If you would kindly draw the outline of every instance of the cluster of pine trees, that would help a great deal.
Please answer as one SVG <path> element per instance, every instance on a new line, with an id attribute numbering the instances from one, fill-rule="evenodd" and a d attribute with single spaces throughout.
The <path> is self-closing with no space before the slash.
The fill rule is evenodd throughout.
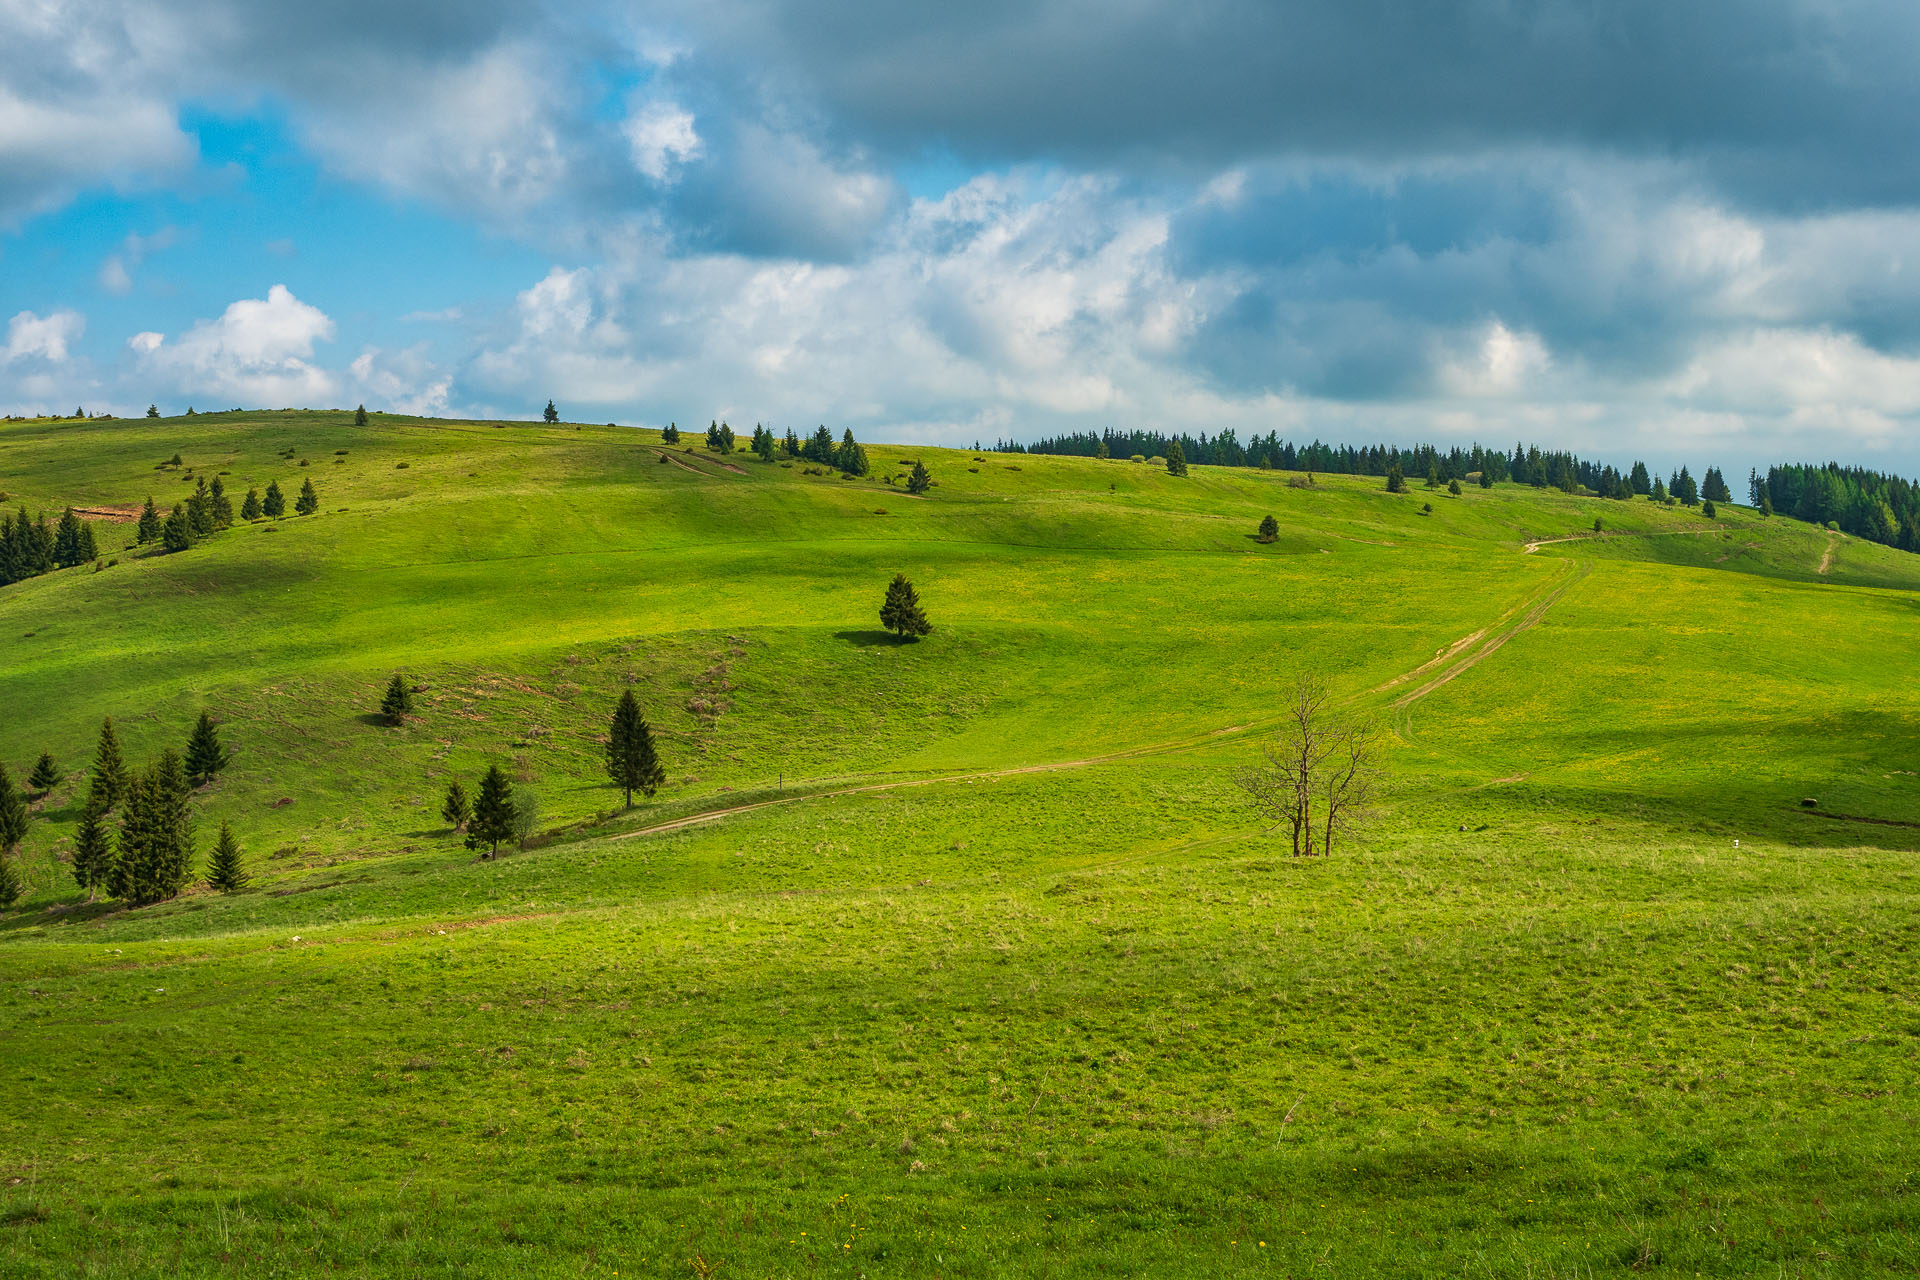
<path id="1" fill-rule="evenodd" d="M 135 531 L 139 545 L 159 544 L 168 552 L 186 551 L 211 535 L 232 526 L 236 519 L 233 505 L 220 477 L 216 476 L 210 482 L 202 476 L 194 493 L 163 518 L 149 494 Z M 241 520 L 279 519 L 286 513 L 286 501 L 277 481 L 272 481 L 263 496 L 257 488 L 249 488 L 239 512 Z M 319 510 L 319 500 L 311 479 L 305 480 L 293 506 L 297 515 L 311 515 Z"/>
<path id="2" fill-rule="evenodd" d="M 91 524 L 80 519 L 71 507 L 66 510 L 57 525 L 50 525 L 44 513 L 36 520 L 30 519 L 24 505 L 15 516 L 0 514 L 0 586 L 56 570 L 89 563 L 98 558 L 98 548 Z"/>
<path id="3" fill-rule="evenodd" d="M 1778 513 L 1822 525 L 1830 524 L 1852 535 L 1905 550 L 1920 552 L 1920 485 L 1897 476 L 1831 462 L 1822 466 L 1805 464 L 1772 466 L 1764 476 L 1750 474 L 1750 499 L 1766 514 Z"/>
<path id="4" fill-rule="evenodd" d="M 98 892 L 137 907 L 177 896 L 192 879 L 195 857 L 191 795 L 225 770 L 231 758 L 209 713 L 201 712 L 183 753 L 168 748 L 144 770 L 132 770 L 125 761 L 111 717 L 103 721 L 74 840 L 71 868 L 76 883 L 93 899 Z M 27 830 L 29 814 L 4 765 L 0 763 L 0 906 L 9 906 L 20 896 L 22 885 L 10 859 Z M 209 862 L 207 882 L 222 892 L 235 892 L 248 882 L 239 847 L 228 825 L 223 823 Z M 28 782 L 43 797 L 62 779 L 51 753 L 42 753 Z"/>
<path id="5" fill-rule="evenodd" d="M 865 450 L 848 429 L 837 443 L 823 424 L 809 437 L 803 440 L 790 429 L 782 436 L 756 423 L 751 439 L 750 450 L 763 461 L 771 462 L 777 459 L 803 460 L 834 468 L 850 476 L 864 476 L 870 472 L 870 463 Z M 715 452 L 728 455 L 736 449 L 736 438 L 730 427 L 723 422 L 712 422 L 707 432 L 706 447 Z M 676 444 L 681 436 L 677 427 L 671 424 L 662 433 L 663 443 Z"/>

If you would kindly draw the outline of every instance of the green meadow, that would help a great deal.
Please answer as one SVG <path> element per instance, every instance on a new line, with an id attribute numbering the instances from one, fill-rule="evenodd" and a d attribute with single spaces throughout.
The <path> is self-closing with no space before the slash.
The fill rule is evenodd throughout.
<path id="1" fill-rule="evenodd" d="M 290 412 L 0 424 L 0 483 L 9 509 L 171 507 L 201 479 L 320 492 L 319 514 L 239 525 L 175 556 L 134 549 L 131 523 L 98 524 L 103 562 L 0 588 L 0 752 L 17 782 L 49 750 L 67 775 L 42 801 L 16 860 L 29 892 L 0 922 L 0 1276 L 1685 1276 L 1879 1276 L 1920 1270 L 1920 557 L 1740 507 L 1700 513 L 1513 486 L 1386 494 L 1379 480 L 1216 469 L 868 444 L 874 475 L 854 481 L 628 429 Z M 77 891 L 66 866 L 100 719 L 111 714 L 133 764 L 179 746 L 208 708 L 235 760 L 194 802 L 202 857 L 226 821 L 246 852 L 252 885 L 131 910 Z M 1369 829 L 1325 858 L 1292 859 L 1235 788 L 1304 672 L 1384 734 L 1384 795 Z M 438 815 L 444 790 L 498 763 L 539 806 L 539 835 L 481 862 Z M 627 688 L 656 728 L 669 781 L 629 812 L 602 772 L 602 735 Z M 907 645 L 881 631 L 877 611 L 892 574 L 911 577 L 936 630 Z M 418 686 L 415 717 L 392 728 L 374 714 L 393 673 Z M 905 492 L 916 459 L 937 484 Z"/>

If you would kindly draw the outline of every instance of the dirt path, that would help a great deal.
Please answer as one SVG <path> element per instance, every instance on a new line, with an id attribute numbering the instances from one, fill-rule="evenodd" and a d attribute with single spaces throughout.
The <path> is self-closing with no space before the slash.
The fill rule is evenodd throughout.
<path id="1" fill-rule="evenodd" d="M 697 475 L 710 476 L 710 473 L 689 463 L 682 457 L 662 449 L 654 450 L 661 458 Z M 743 475 L 747 474 L 745 470 L 733 464 L 713 459 L 714 464 L 736 474 Z"/>
<path id="2" fill-rule="evenodd" d="M 1561 537 L 1532 540 L 1524 544 L 1524 553 L 1532 554 L 1541 546 L 1561 543 L 1599 541 L 1630 538 L 1643 538 L 1667 536 L 1701 536 L 1725 532 L 1717 526 L 1693 530 L 1661 530 L 1641 532 L 1596 533 L 1583 533 Z"/>
<path id="3" fill-rule="evenodd" d="M 1838 544 L 1838 535 L 1829 530 L 1828 535 L 1828 542 L 1817 569 L 1817 573 L 1822 576 L 1828 576 Z"/>

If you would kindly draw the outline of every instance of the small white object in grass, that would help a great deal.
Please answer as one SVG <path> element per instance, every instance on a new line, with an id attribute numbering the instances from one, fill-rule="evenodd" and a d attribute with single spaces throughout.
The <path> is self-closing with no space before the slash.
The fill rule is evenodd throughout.
<path id="1" fill-rule="evenodd" d="M 298 942 L 301 940 L 299 936 L 295 936 L 290 940 L 293 942 Z"/>
<path id="2" fill-rule="evenodd" d="M 1739 847 L 1740 843 L 1739 839 L 1735 838 L 1733 842 L 1734 847 L 1737 848 Z"/>

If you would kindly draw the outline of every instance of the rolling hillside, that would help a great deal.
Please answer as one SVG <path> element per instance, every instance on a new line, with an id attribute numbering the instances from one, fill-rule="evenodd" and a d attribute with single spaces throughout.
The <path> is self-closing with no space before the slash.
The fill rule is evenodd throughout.
<path id="1" fill-rule="evenodd" d="M 1739 508 L 1700 514 L 1519 488 L 1386 494 L 1376 480 L 1195 467 L 1184 479 L 1138 463 L 872 445 L 864 480 L 662 443 L 653 431 L 291 413 L 0 425 L 0 484 L 10 508 L 167 506 L 216 473 L 231 493 L 314 480 L 319 514 L 237 526 L 180 555 L 133 553 L 131 524 L 99 525 L 108 561 L 0 588 L 0 753 L 18 780 L 44 749 L 68 772 L 37 812 L 18 861 L 30 891 L 0 922 L 0 1274 L 917 1275 L 1875 1274 L 1920 1266 L 1913 1082 L 1920 1045 L 1918 557 Z M 206 707 L 236 760 L 195 802 L 202 850 L 230 822 L 255 873 L 251 889 L 129 910 L 83 900 L 65 870 L 95 734 L 110 714 L 134 763 L 183 741 Z M 1385 803 L 1368 837 L 1323 861 L 1287 858 L 1233 788 L 1303 671 L 1389 731 Z M 539 801 L 541 837 L 482 864 L 438 817 L 445 785 L 500 764 Z M 628 813 L 600 770 L 607 716 L 630 687 L 660 734 L 669 784 Z M 936 630 L 903 646 L 879 630 L 878 604 L 894 572 L 912 578 Z M 415 718 L 395 729 L 373 715 L 394 672 L 420 687 Z M 914 459 L 937 481 L 924 497 L 903 491 Z"/>

